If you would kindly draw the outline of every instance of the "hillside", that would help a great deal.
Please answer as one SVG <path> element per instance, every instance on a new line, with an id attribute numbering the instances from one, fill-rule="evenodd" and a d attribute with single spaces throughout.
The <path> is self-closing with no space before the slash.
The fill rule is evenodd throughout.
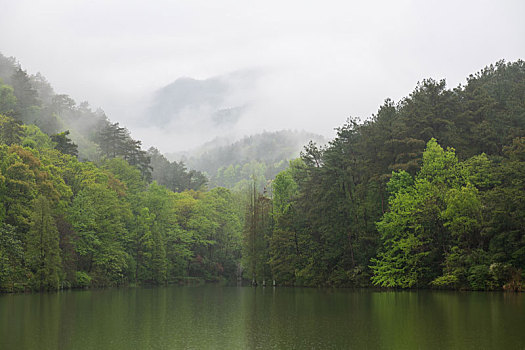
<path id="1" fill-rule="evenodd" d="M 312 141 L 322 145 L 327 141 L 323 136 L 301 131 L 282 130 L 274 132 L 265 132 L 245 137 L 232 143 L 225 139 L 216 139 L 200 147 L 189 152 L 176 154 L 167 154 L 168 159 L 183 161 L 191 168 L 204 172 L 208 175 L 211 187 L 220 186 L 231 188 L 237 188 L 245 186 L 254 176 L 261 190 L 266 186 L 268 180 L 272 180 L 276 174 L 288 167 L 288 162 L 298 157 L 306 144 Z"/>
<path id="2" fill-rule="evenodd" d="M 92 112 L 86 102 L 78 105 L 66 95 L 57 95 L 41 75 L 29 76 L 15 60 L 0 56 L 0 72 L 4 81 L 0 82 L 0 292 L 38 291 L 138 284 L 164 284 L 186 279 L 217 281 L 236 278 L 241 250 L 242 209 L 234 193 L 222 188 L 205 191 L 206 178 L 199 172 L 188 170 L 180 163 L 170 163 L 153 148 L 147 152 L 141 149 L 140 141 L 132 139 L 126 129 L 108 120 L 103 113 Z"/>
<path id="3" fill-rule="evenodd" d="M 69 154 L 76 156 L 82 161 L 92 161 L 98 163 L 114 158 L 121 158 L 139 170 L 144 180 L 149 181 L 156 179 L 158 183 L 178 192 L 188 189 L 196 190 L 205 187 L 207 179 L 199 172 L 189 170 L 182 164 L 177 163 L 171 164 L 154 149 L 148 152 L 142 149 L 142 142 L 131 137 L 129 130 L 122 126 L 117 122 L 112 122 L 100 108 L 94 112 L 86 101 L 79 104 L 66 94 L 56 94 L 53 88 L 45 78 L 39 73 L 32 75 L 28 74 L 14 58 L 8 58 L 0 54 L 0 113 L 13 118 L 18 123 L 35 126 L 39 133 L 43 133 L 48 136 L 56 143 L 55 147 L 64 152 L 67 146 Z"/>

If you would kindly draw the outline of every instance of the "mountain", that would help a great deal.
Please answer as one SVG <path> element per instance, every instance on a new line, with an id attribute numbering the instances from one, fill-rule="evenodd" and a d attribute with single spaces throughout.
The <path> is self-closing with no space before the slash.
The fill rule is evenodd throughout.
<path id="1" fill-rule="evenodd" d="M 162 127 L 169 125 L 176 126 L 183 130 L 192 129 L 192 121 L 207 122 L 211 126 L 218 128 L 231 127 L 237 123 L 243 110 L 250 102 L 248 91 L 252 90 L 260 73 L 254 70 L 245 70 L 200 80 L 188 77 L 183 77 L 160 89 L 153 94 L 150 105 L 146 110 L 144 122 Z"/>
<path id="2" fill-rule="evenodd" d="M 153 102 L 147 113 L 151 116 L 149 122 L 162 125 L 169 123 L 174 119 L 181 115 L 186 110 L 194 109 L 197 110 L 202 110 L 203 108 L 218 109 L 223 102 L 228 91 L 228 86 L 227 82 L 219 77 L 203 80 L 201 80 L 185 77 L 178 79 L 155 93 Z"/>

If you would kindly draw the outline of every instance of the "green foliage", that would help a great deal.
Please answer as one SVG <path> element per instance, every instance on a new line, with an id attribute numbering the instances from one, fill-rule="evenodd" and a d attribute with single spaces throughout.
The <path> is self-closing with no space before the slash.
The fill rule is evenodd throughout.
<path id="1" fill-rule="evenodd" d="M 90 286 L 91 284 L 92 279 L 86 272 L 82 271 L 76 271 L 75 276 L 75 286 L 81 288 Z"/>
<path id="2" fill-rule="evenodd" d="M 476 290 L 485 290 L 489 288 L 490 276 L 489 267 L 485 265 L 475 265 L 470 267 L 468 271 L 468 281 L 471 289 Z"/>
<path id="3" fill-rule="evenodd" d="M 382 246 L 377 259 L 373 259 L 372 269 L 374 273 L 372 280 L 374 284 L 389 287 L 425 287 L 429 283 L 439 277 L 442 256 L 446 255 L 451 235 L 445 231 L 447 227 L 453 230 L 458 243 L 469 240 L 465 238 L 471 235 L 479 215 L 479 203 L 476 190 L 469 186 L 458 189 L 459 181 L 457 159 L 453 150 L 443 150 L 434 139 L 430 139 L 423 155 L 423 164 L 412 186 L 405 188 L 398 185 L 400 177 L 405 178 L 407 173 L 392 176 L 393 185 L 389 184 L 388 188 L 397 188 L 399 192 L 391 192 L 390 209 L 377 224 L 382 240 Z M 454 278 L 441 278 L 435 282 L 438 286 L 452 282 Z"/>
<path id="4" fill-rule="evenodd" d="M 523 242 L 519 243 L 515 240 L 517 230 L 505 231 L 495 225 L 503 211 L 496 210 L 486 211 L 487 204 L 499 206 L 494 194 L 498 192 L 500 201 L 517 201 L 521 206 L 522 196 L 518 192 L 502 194 L 504 179 L 508 179 L 510 174 L 502 173 L 510 163 L 517 165 L 516 161 L 504 160 L 500 166 L 491 166 L 486 156 L 475 157 L 462 163 L 456 161 L 452 150 L 444 151 L 431 139 L 423 156 L 424 162 L 413 186 L 392 193 L 390 201 L 390 212 L 386 213 L 378 224 L 378 229 L 382 236 L 382 248 L 372 266 L 374 273 L 372 280 L 377 285 L 392 287 L 423 287 L 427 286 L 481 290 L 500 288 L 511 279 L 509 268 L 522 266 L 512 257 L 522 257 Z M 507 256 L 501 252 L 503 242 L 507 253 L 514 252 Z M 485 179 L 480 179 L 478 171 L 488 175 Z M 514 141 L 514 148 L 519 150 L 518 141 Z M 391 180 L 398 182 L 398 176 L 393 176 Z M 496 229 L 498 234 L 491 236 Z M 480 187 L 475 187 L 471 180 Z M 511 222 L 507 220 L 505 226 Z"/>
<path id="5" fill-rule="evenodd" d="M 25 273 L 23 265 L 24 253 L 23 244 L 18 234 L 13 226 L 1 222 L 0 227 L 0 291 L 15 291 L 15 284 L 20 281 L 24 281 Z"/>
<path id="6" fill-rule="evenodd" d="M 283 171 L 278 174 L 277 175 L 272 183 L 274 214 L 278 216 L 286 214 L 291 208 L 291 201 L 293 200 L 293 196 L 296 195 L 298 187 L 296 183 L 293 178 L 292 172 L 289 168 L 285 171 Z"/>
<path id="7" fill-rule="evenodd" d="M 34 200 L 33 211 L 31 218 L 31 226 L 26 239 L 26 250 L 25 255 L 30 273 L 29 282 L 33 289 L 38 290 L 55 290 L 59 288 L 61 277 L 61 263 L 58 233 L 49 202 L 44 196 L 40 196 Z"/>
<path id="8" fill-rule="evenodd" d="M 392 172 L 392 175 L 387 185 L 388 192 L 392 195 L 394 195 L 397 193 L 403 193 L 410 189 L 414 184 L 414 180 L 410 174 L 403 170 L 396 172 Z"/>
<path id="9" fill-rule="evenodd" d="M 64 154 L 68 154 L 74 156 L 78 156 L 78 146 L 69 139 L 68 136 L 70 134 L 69 129 L 65 131 L 57 134 L 51 135 L 51 140 L 56 144 L 54 148 L 58 150 Z"/>
<path id="10" fill-rule="evenodd" d="M 142 176 L 139 170 L 135 167 L 131 166 L 128 162 L 121 158 L 113 158 L 107 160 L 102 163 L 102 167 L 107 170 L 112 174 L 121 182 L 125 185 L 128 192 L 132 194 L 136 194 L 141 192 L 145 190 L 147 185 Z"/>
<path id="11" fill-rule="evenodd" d="M 185 190 L 193 190 L 195 191 L 204 190 L 208 181 L 205 175 L 200 172 L 192 170 L 187 170 L 183 162 L 170 162 L 156 149 L 152 147 L 148 151 L 148 155 L 151 160 L 151 165 L 153 169 L 152 175 L 152 179 L 160 184 L 165 186 L 175 192 L 181 192 Z"/>
<path id="12" fill-rule="evenodd" d="M 13 93 L 16 98 L 16 106 L 13 114 L 17 120 L 27 123 L 31 122 L 41 109 L 41 101 L 39 100 L 37 91 L 33 87 L 30 78 L 26 72 L 19 67 L 16 69 L 10 78 L 10 84 L 13 89 Z"/>
<path id="13" fill-rule="evenodd" d="M 287 170 L 280 172 L 272 183 L 273 205 L 272 215 L 277 228 L 273 230 L 271 234 L 268 238 L 269 244 L 269 264 L 272 270 L 273 279 L 282 284 L 294 284 L 300 256 L 297 234 L 291 226 L 294 213 L 293 201 L 297 193 L 298 187 L 293 177 L 293 168 L 288 168 Z"/>
<path id="14" fill-rule="evenodd" d="M 241 256 L 241 234 L 242 226 L 240 218 L 241 214 L 236 207 L 235 203 L 235 199 L 231 191 L 227 189 L 218 187 L 207 192 L 201 202 L 201 213 L 206 216 L 210 223 L 207 239 L 210 243 L 205 251 L 201 255 L 207 259 L 212 278 L 218 278 L 222 276 L 232 279 L 236 278 L 238 267 L 238 263 Z"/>
<path id="15" fill-rule="evenodd" d="M 53 142 L 49 136 L 44 133 L 35 125 L 24 125 L 24 135 L 21 141 L 22 146 L 35 149 L 41 151 L 46 149 L 50 149 L 54 148 L 53 146 Z"/>
<path id="16" fill-rule="evenodd" d="M 3 84 L 0 78 L 0 114 L 12 116 L 16 107 L 17 101 L 16 97 L 15 97 L 13 88 L 11 86 Z"/>
<path id="17" fill-rule="evenodd" d="M 22 125 L 17 121 L 12 118 L 0 114 L 0 142 L 9 145 L 16 144 L 20 144 L 23 136 L 24 132 Z"/>
<path id="18" fill-rule="evenodd" d="M 124 221 L 130 214 L 125 204 L 119 201 L 118 194 L 103 184 L 87 184 L 75 197 L 69 209 L 68 217 L 78 235 L 78 239 L 76 243 L 76 250 L 79 257 L 79 268 L 92 276 L 95 284 L 103 285 L 119 283 L 123 282 L 126 267 L 126 253 L 123 246 L 123 240 L 126 233 Z"/>
<path id="19" fill-rule="evenodd" d="M 147 152 L 141 149 L 142 142 L 131 138 L 129 132 L 126 128 L 120 127 L 118 123 L 112 123 L 106 122 L 101 126 L 95 139 L 99 144 L 102 156 L 108 159 L 119 157 L 123 159 L 133 166 L 140 170 L 143 178 L 148 181 L 151 179 L 151 173 L 150 158 L 147 154 Z"/>
<path id="20" fill-rule="evenodd" d="M 450 232 L 453 238 L 457 239 L 458 244 L 463 243 L 466 248 L 474 248 L 480 240 L 480 233 L 483 221 L 482 214 L 482 208 L 481 201 L 478 190 L 471 184 L 467 182 L 467 186 L 463 186 L 459 189 L 455 188 L 451 188 L 447 193 L 445 198 L 446 208 L 441 214 L 441 217 L 444 221 L 444 225 Z"/>

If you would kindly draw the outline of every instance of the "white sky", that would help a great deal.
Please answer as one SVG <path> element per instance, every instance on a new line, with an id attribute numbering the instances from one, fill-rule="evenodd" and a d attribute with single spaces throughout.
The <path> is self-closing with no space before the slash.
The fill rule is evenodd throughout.
<path id="1" fill-rule="evenodd" d="M 301 129 L 331 135 L 333 128 L 340 126 L 348 116 L 369 117 L 387 97 L 397 100 L 409 94 L 419 80 L 430 77 L 447 79 L 449 87 L 463 82 L 467 76 L 500 59 L 511 61 L 525 58 L 525 0 L 478 1 L 356 1 L 192 0 L 185 1 L 151 0 L 147 1 L 119 0 L 66 1 L 0 0 L 0 52 L 7 56 L 15 56 L 29 73 L 41 72 L 59 93 L 69 94 L 78 102 L 86 100 L 94 107 L 102 107 L 111 119 L 131 127 L 133 136 L 144 140 L 146 145 L 159 143 L 163 152 L 183 147 L 165 138 L 177 138 L 176 130 L 161 135 L 133 127 L 133 118 L 151 93 L 182 76 L 205 78 L 243 69 L 262 69 L 266 72 L 253 92 L 258 106 L 251 119 L 244 120 L 243 131 L 274 130 L 284 128 Z"/>

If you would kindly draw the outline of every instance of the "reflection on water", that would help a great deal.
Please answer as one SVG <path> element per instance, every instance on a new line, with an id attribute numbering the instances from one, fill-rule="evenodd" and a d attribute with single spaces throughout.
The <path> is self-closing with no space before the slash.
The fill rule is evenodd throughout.
<path id="1" fill-rule="evenodd" d="M 378 292 L 366 290 L 228 287 L 209 286 L 197 287 L 172 287 L 97 290 L 25 295 L 0 295 L 0 349 L 268 349 L 314 348 L 321 349 L 518 349 L 525 347 L 525 295 L 504 293 L 416 292 Z"/>

